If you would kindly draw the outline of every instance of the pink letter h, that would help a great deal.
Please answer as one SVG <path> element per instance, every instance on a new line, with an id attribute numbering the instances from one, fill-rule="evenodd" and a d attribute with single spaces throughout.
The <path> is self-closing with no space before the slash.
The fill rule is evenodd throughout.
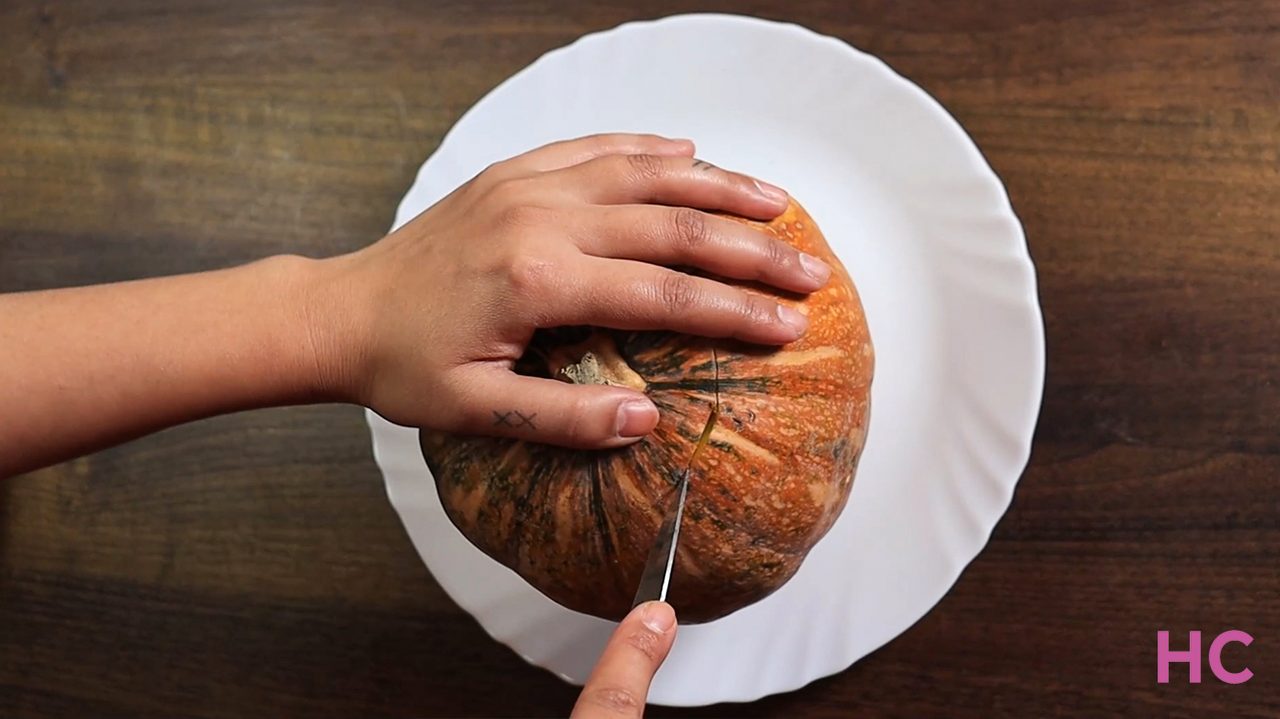
<path id="1" fill-rule="evenodd" d="M 1166 685 L 1169 681 L 1169 667 L 1171 663 L 1178 662 L 1189 663 L 1189 681 L 1193 684 L 1201 683 L 1201 634 L 1198 630 L 1189 632 L 1189 649 L 1185 651 L 1171 651 L 1169 647 L 1169 631 L 1158 631 L 1157 666 L 1157 682 Z"/>

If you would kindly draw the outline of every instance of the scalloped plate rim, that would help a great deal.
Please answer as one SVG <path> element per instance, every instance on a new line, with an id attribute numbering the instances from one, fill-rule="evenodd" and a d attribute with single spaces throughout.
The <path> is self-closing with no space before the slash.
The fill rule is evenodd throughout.
<path id="1" fill-rule="evenodd" d="M 668 697 L 660 704 L 679 707 L 700 706 L 720 702 L 751 702 L 771 695 L 798 690 L 817 680 L 841 672 L 911 628 L 942 600 L 989 541 L 991 534 L 1011 503 L 1021 474 L 1030 458 L 1031 446 L 1043 397 L 1045 370 L 1045 335 L 1034 266 L 1024 234 L 1002 182 L 958 121 L 929 93 L 892 69 L 887 63 L 838 39 L 795 23 L 775 21 L 741 15 L 714 13 L 688 13 L 653 19 L 628 21 L 612 28 L 586 34 L 561 47 L 550 50 L 491 89 L 461 115 L 420 168 L 409 190 L 397 207 L 396 227 L 411 217 L 406 215 L 414 192 L 442 159 L 442 150 L 463 131 L 470 118 L 479 113 L 505 89 L 584 45 L 605 41 L 614 35 L 671 23 L 704 22 L 737 24 L 802 35 L 806 40 L 830 45 L 859 61 L 871 61 L 888 82 L 911 93 L 935 114 L 957 143 L 962 146 L 974 173 L 998 192 L 999 207 L 987 208 L 1008 221 L 1017 258 L 1023 262 L 1026 307 L 1035 321 L 1031 323 L 1033 356 L 1024 406 L 1031 418 L 1019 423 L 1016 477 L 1000 481 L 999 511 L 984 522 L 981 541 L 973 555 L 951 568 L 946 583 L 947 589 L 914 620 L 891 633 L 887 638 L 831 671 L 822 670 L 809 676 L 706 700 Z M 522 659 L 571 683 L 579 683 L 574 678 L 534 660 L 493 631 L 479 614 L 480 610 L 448 588 L 446 581 L 437 576 L 437 580 L 458 605 L 474 617 L 489 636 L 513 649 Z M 378 431 L 384 421 L 371 410 L 365 412 L 371 430 L 374 458 L 385 477 L 390 460 L 385 442 L 379 442 Z M 388 475 L 386 487 L 390 501 L 396 505 L 395 488 Z M 396 511 L 405 520 L 399 506 Z"/>

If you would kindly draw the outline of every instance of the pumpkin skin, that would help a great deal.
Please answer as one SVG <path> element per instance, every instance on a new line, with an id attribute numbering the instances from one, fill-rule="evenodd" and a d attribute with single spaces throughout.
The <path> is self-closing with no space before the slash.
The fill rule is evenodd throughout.
<path id="1" fill-rule="evenodd" d="M 792 344 L 777 349 L 662 332 L 626 332 L 585 327 L 539 331 L 515 370 L 528 375 L 629 385 L 643 390 L 659 408 L 660 423 L 646 439 L 620 450 L 576 451 L 519 440 L 462 436 L 423 430 L 419 440 L 448 517 L 473 544 L 564 607 L 615 621 L 626 615 L 671 495 L 686 467 L 691 479 L 668 599 L 684 624 L 712 621 L 762 599 L 790 579 L 845 506 L 866 435 L 874 357 L 865 317 L 851 279 L 808 214 L 794 200 L 783 214 L 767 224 L 735 218 L 826 261 L 834 270 L 828 285 L 805 298 L 747 283 L 733 283 L 774 297 L 808 315 L 808 333 Z M 718 398 L 720 411 L 708 443 L 690 467 L 693 450 Z"/>

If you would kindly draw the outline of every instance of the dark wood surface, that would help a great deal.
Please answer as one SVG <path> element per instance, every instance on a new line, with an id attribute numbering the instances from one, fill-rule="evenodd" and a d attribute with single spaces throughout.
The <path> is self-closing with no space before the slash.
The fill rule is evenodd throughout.
<path id="1" fill-rule="evenodd" d="M 1037 261 L 1049 345 L 1048 382 L 1031 464 L 989 546 L 937 608 L 898 639 L 842 674 L 755 704 L 653 714 L 867 717 L 1280 716 L 1280 32 L 1280 2 L 1003 1 L 999 2 L 651 2 L 639 11 L 622 2 L 53 1 L 0 3 L 0 292 L 90 283 L 226 266 L 278 252 L 330 255 L 377 239 L 421 162 L 470 103 L 543 52 L 622 21 L 695 9 L 733 10 L 800 22 L 877 54 L 940 99 L 971 133 L 1007 186 Z M 0 716 L 537 716 L 565 714 L 576 692 L 493 641 L 446 597 L 421 565 L 386 500 L 358 408 L 325 406 L 248 413 L 203 421 L 0 484 Z M 1195 684 L 1155 684 L 1155 631 L 1224 630 L 1249 630 L 1256 643 L 1227 655 L 1256 673 L 1247 685 Z M 0 407 L 0 422 L 21 421 L 21 407 Z"/>

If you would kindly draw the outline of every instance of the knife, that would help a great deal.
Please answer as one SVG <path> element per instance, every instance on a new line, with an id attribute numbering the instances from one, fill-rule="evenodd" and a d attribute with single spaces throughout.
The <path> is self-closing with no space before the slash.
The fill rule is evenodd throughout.
<path id="1" fill-rule="evenodd" d="M 645 565 L 641 580 L 633 602 L 633 608 L 647 601 L 665 601 L 667 597 L 674 565 L 684 507 L 688 491 L 690 470 L 686 469 L 681 476 L 677 489 L 674 493 L 675 501 L 667 512 Z"/>
<path id="2" fill-rule="evenodd" d="M 675 501 L 668 509 L 646 562 L 638 589 L 633 600 L 632 608 L 648 601 L 665 601 L 669 591 L 675 561 L 684 509 L 688 493 L 690 478 L 696 458 L 707 443 L 718 419 L 719 409 L 718 385 L 719 381 L 718 363 L 714 349 L 712 354 L 715 371 L 716 395 L 712 410 L 685 469 L 682 473 L 674 494 Z"/>

